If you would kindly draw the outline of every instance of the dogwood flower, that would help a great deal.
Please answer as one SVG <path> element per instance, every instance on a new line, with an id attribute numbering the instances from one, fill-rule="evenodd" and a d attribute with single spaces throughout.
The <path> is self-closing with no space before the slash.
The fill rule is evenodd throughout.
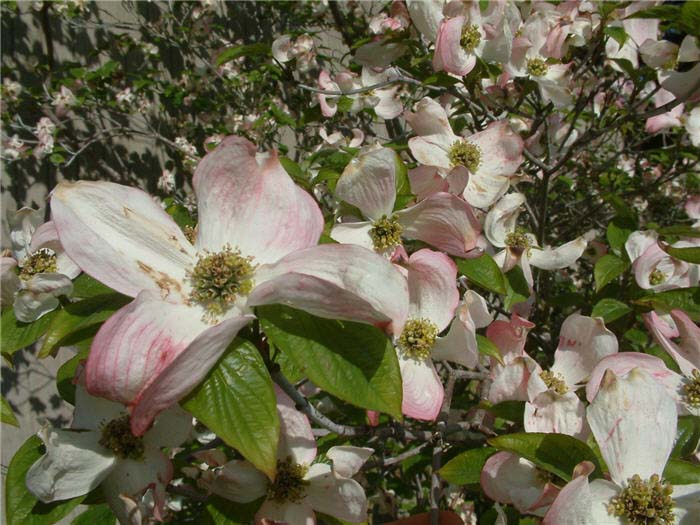
<path id="1" fill-rule="evenodd" d="M 374 449 L 351 446 L 333 446 L 326 453 L 327 462 L 314 462 L 317 455 L 316 442 L 307 417 L 295 409 L 294 402 L 275 385 L 278 412 L 280 419 L 280 437 L 275 477 L 271 480 L 247 461 L 235 460 L 226 463 L 223 467 L 200 480 L 200 484 L 215 494 L 238 503 L 245 503 L 266 497 L 255 518 L 256 524 L 265 524 L 272 520 L 295 525 L 315 525 L 315 510 L 352 523 L 364 522 L 367 515 L 367 502 L 364 490 L 358 482 L 352 479 L 372 453 Z"/>
<path id="2" fill-rule="evenodd" d="M 585 440 L 588 430 L 585 420 L 585 407 L 576 394 L 583 381 L 587 380 L 600 360 L 618 351 L 618 341 L 614 334 L 607 329 L 602 319 L 573 314 L 564 321 L 561 327 L 558 346 L 554 355 L 554 362 L 551 368 L 531 375 L 528 384 L 528 400 L 525 405 L 524 420 L 524 427 L 527 432 L 550 432 L 566 434 Z"/>
<path id="3" fill-rule="evenodd" d="M 296 186 L 280 164 L 276 152 L 257 155 L 255 145 L 240 137 L 229 137 L 199 162 L 192 182 L 198 199 L 198 226 L 191 236 L 194 245 L 160 206 L 141 190 L 106 182 L 61 183 L 53 192 L 51 202 L 55 224 L 66 251 L 85 272 L 121 293 L 136 298 L 105 322 L 95 337 L 87 363 L 86 378 L 87 391 L 130 406 L 133 434 L 142 435 L 158 413 L 175 403 L 200 382 L 238 332 L 253 318 L 251 307 L 280 302 L 320 316 L 371 323 L 390 331 L 400 331 L 406 317 L 407 289 L 404 279 L 387 260 L 357 245 L 316 245 L 323 228 L 323 217 L 312 197 Z"/>
<path id="4" fill-rule="evenodd" d="M 676 259 L 663 250 L 659 244 L 658 235 L 654 230 L 632 232 L 625 243 L 625 248 L 630 259 L 633 263 L 632 267 L 637 284 L 644 289 L 650 289 L 658 292 L 671 289 L 696 285 L 700 276 L 700 266 Z M 678 248 L 695 246 L 689 241 L 678 241 L 671 246 Z"/>
<path id="5" fill-rule="evenodd" d="M 2 305 L 13 305 L 15 316 L 21 322 L 32 322 L 59 307 L 59 297 L 72 294 L 73 288 L 72 280 L 80 274 L 80 268 L 68 257 L 60 243 L 54 223 L 50 221 L 43 224 L 44 210 L 34 210 L 26 207 L 17 211 L 10 220 L 11 227 L 12 257 L 0 257 L 0 267 L 2 287 Z"/>
<path id="6" fill-rule="evenodd" d="M 646 371 L 636 368 L 624 376 L 618 376 L 609 369 L 605 374 L 600 389 L 587 411 L 587 420 L 609 470 L 611 480 L 597 479 L 589 483 L 590 469 L 584 470 L 563 488 L 542 522 L 546 525 L 562 524 L 583 525 L 642 523 L 676 523 L 682 525 L 694 523 L 700 509 L 700 483 L 674 486 L 662 479 L 664 468 L 672 450 L 676 434 L 677 416 L 673 399 Z"/>
<path id="7" fill-rule="evenodd" d="M 129 415 L 123 405 L 92 396 L 79 383 L 76 387 L 76 403 L 71 429 L 57 429 L 45 425 L 38 433 L 46 448 L 45 454 L 31 466 L 26 475 L 27 489 L 44 503 L 68 499 L 83 495 L 100 486 L 109 505 L 122 523 L 128 523 L 129 505 L 120 495 L 139 501 L 146 490 L 151 488 L 155 502 L 154 513 L 159 520 L 165 504 L 165 487 L 173 477 L 173 467 L 168 456 L 160 450 L 165 447 L 176 447 L 186 440 L 192 427 L 192 417 L 177 405 L 161 414 L 152 428 L 141 437 L 134 436 L 130 430 Z"/>
<path id="8" fill-rule="evenodd" d="M 379 147 L 365 150 L 348 164 L 337 184 L 335 193 L 338 198 L 358 208 L 369 221 L 345 222 L 334 225 L 330 237 L 341 243 L 356 244 L 390 256 L 401 246 L 402 238 L 422 240 L 452 255 L 463 256 L 475 247 L 480 226 L 470 206 L 460 198 L 447 193 L 437 193 L 415 205 L 395 212 L 397 170 L 402 168 L 395 152 L 388 148 Z"/>
<path id="9" fill-rule="evenodd" d="M 406 119 L 418 136 L 409 139 L 408 144 L 411 152 L 418 162 L 426 166 L 436 167 L 442 178 L 448 180 L 456 193 L 461 193 L 466 201 L 473 206 L 480 208 L 487 208 L 506 192 L 510 183 L 510 179 L 522 162 L 523 141 L 510 127 L 507 121 L 494 122 L 484 130 L 465 138 L 455 134 L 450 126 L 447 113 L 440 104 L 427 97 L 417 103 L 414 112 L 405 114 Z"/>

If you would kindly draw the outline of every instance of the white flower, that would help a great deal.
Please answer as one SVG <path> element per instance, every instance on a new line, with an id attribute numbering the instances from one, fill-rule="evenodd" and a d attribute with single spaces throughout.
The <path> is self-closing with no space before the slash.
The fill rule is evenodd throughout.
<path id="1" fill-rule="evenodd" d="M 56 308 L 59 304 L 58 297 L 71 294 L 73 289 L 72 280 L 79 275 L 80 269 L 64 252 L 60 244 L 54 223 L 50 221 L 42 224 L 44 211 L 24 207 L 17 211 L 9 220 L 11 229 L 12 251 L 13 257 L 0 257 L 0 272 L 2 287 L 1 301 L 3 305 L 13 304 L 15 315 L 18 320 L 24 322 L 32 322 Z"/>
<path id="2" fill-rule="evenodd" d="M 160 450 L 164 447 L 176 447 L 186 440 L 191 430 L 192 417 L 177 405 L 161 414 L 151 429 L 142 438 L 131 435 L 128 413 L 123 405 L 89 395 L 79 384 L 76 389 L 76 406 L 71 429 L 57 429 L 45 426 L 38 433 L 46 448 L 46 453 L 27 471 L 26 482 L 28 490 L 44 503 L 67 499 L 86 494 L 100 485 L 109 505 L 122 523 L 127 523 L 130 510 L 141 502 L 141 497 L 148 488 L 152 488 L 156 517 L 163 510 L 165 502 L 165 487 L 172 477 L 173 469 L 169 458 Z"/>
<path id="3" fill-rule="evenodd" d="M 61 86 L 59 93 L 56 94 L 52 102 L 52 105 L 59 107 L 74 106 L 77 102 L 77 100 L 73 93 L 69 88 L 65 86 Z"/>

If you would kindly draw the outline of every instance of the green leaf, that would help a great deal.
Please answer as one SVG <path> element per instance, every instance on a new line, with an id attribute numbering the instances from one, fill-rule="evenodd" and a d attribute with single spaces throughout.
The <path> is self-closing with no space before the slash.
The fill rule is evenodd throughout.
<path id="1" fill-rule="evenodd" d="M 618 42 L 619 45 L 622 46 L 624 45 L 628 37 L 626 31 L 622 27 L 608 26 L 604 28 L 604 33 L 608 35 Z"/>
<path id="2" fill-rule="evenodd" d="M 458 455 L 446 463 L 439 471 L 440 476 L 450 483 L 457 485 L 476 484 L 480 483 L 481 472 L 488 458 L 497 452 L 497 449 L 490 447 L 469 450 Z"/>
<path id="3" fill-rule="evenodd" d="M 77 344 L 79 350 L 77 354 L 63 364 L 58 370 L 56 374 L 56 384 L 59 395 L 70 404 L 75 405 L 75 394 L 76 386 L 74 382 L 75 374 L 79 364 L 88 357 L 93 337 L 91 337 Z"/>
<path id="4" fill-rule="evenodd" d="M 2 312 L 0 320 L 1 347 L 3 354 L 10 356 L 17 351 L 34 343 L 47 331 L 58 311 L 50 312 L 32 323 L 24 323 L 17 320 L 13 308 L 8 308 Z"/>
<path id="5" fill-rule="evenodd" d="M 247 525 L 252 522 L 256 512 L 259 510 L 264 500 L 261 498 L 249 503 L 236 503 L 230 500 L 214 495 L 207 498 L 206 510 L 215 525 Z"/>
<path id="6" fill-rule="evenodd" d="M 276 400 L 270 376 L 258 351 L 250 342 L 236 338 L 229 348 L 226 354 L 204 380 L 184 401 L 183 407 L 191 413 L 228 444 L 236 449 L 249 461 L 272 478 L 276 468 L 276 457 L 279 435 L 279 422 L 276 405 Z"/>
<path id="7" fill-rule="evenodd" d="M 680 225 L 668 226 L 670 227 L 659 228 L 657 231 L 660 235 L 665 236 L 671 236 L 694 237 L 700 237 L 700 228 L 695 228 L 691 226 Z"/>
<path id="8" fill-rule="evenodd" d="M 265 55 L 270 53 L 270 44 L 262 43 L 256 43 L 236 46 L 226 49 L 217 56 L 215 65 L 220 66 L 230 61 L 243 56 L 249 57 L 257 55 Z"/>
<path id="9" fill-rule="evenodd" d="M 485 253 L 479 257 L 471 259 L 457 259 L 456 262 L 459 272 L 465 275 L 469 280 L 486 289 L 504 295 L 506 294 L 506 287 L 505 278 L 500 268 L 490 255 Z"/>
<path id="10" fill-rule="evenodd" d="M 530 291 L 529 286 L 525 278 L 522 270 L 520 266 L 516 266 L 505 274 L 506 282 L 506 298 L 504 304 L 505 307 L 509 312 L 515 304 L 527 301 L 530 295 Z"/>
<path id="11" fill-rule="evenodd" d="M 672 452 L 671 457 L 676 458 L 684 458 L 694 453 L 697 449 L 700 442 L 700 417 L 696 416 L 683 416 L 678 418 L 678 423 L 676 441 Z"/>
<path id="12" fill-rule="evenodd" d="M 642 297 L 634 301 L 635 303 L 647 306 L 655 310 L 659 310 L 663 313 L 667 313 L 674 309 L 681 309 L 695 321 L 700 321 L 700 287 L 692 287 L 688 288 L 681 288 L 662 292 Z"/>
<path id="13" fill-rule="evenodd" d="M 664 470 L 663 475 L 664 479 L 674 485 L 678 485 L 695 484 L 700 483 L 700 465 L 677 459 L 669 459 Z"/>
<path id="14" fill-rule="evenodd" d="M 696 264 L 700 264 L 700 247 L 693 247 L 675 248 L 671 246 L 665 248 L 666 252 L 673 257 L 680 260 L 690 262 Z"/>
<path id="15" fill-rule="evenodd" d="M 401 419 L 402 385 L 397 356 L 390 340 L 377 328 L 364 324 L 323 319 L 285 306 L 263 306 L 256 311 L 264 331 L 272 343 L 283 352 L 301 372 L 322 389 L 353 405 L 390 414 L 397 419 Z"/>
<path id="16" fill-rule="evenodd" d="M 97 295 L 101 295 L 111 293 L 117 293 L 112 289 L 86 274 L 82 272 L 73 282 L 73 297 L 76 298 L 86 299 Z"/>
<path id="17" fill-rule="evenodd" d="M 60 154 L 59 153 L 55 153 L 51 155 L 50 154 L 49 161 L 55 165 L 59 165 L 65 162 L 65 158 Z"/>
<path id="18" fill-rule="evenodd" d="M 622 274 L 628 268 L 628 263 L 615 255 L 606 254 L 597 261 L 594 268 L 594 276 L 596 284 L 596 291 L 599 291 L 612 281 Z"/>
<path id="19" fill-rule="evenodd" d="M 167 206 L 165 210 L 173 219 L 180 228 L 185 228 L 186 226 L 193 227 L 197 224 L 188 210 L 182 205 L 177 203 L 172 199 L 164 199 Z"/>
<path id="20" fill-rule="evenodd" d="M 306 179 L 305 173 L 299 165 L 299 164 L 288 158 L 280 155 L 279 160 L 281 164 L 287 173 L 295 180 L 300 180 L 305 181 Z"/>
<path id="21" fill-rule="evenodd" d="M 609 298 L 604 298 L 595 305 L 591 313 L 591 317 L 601 317 L 607 324 L 623 316 L 632 311 L 630 307 L 623 303 L 617 300 Z"/>
<path id="22" fill-rule="evenodd" d="M 482 402 L 483 407 L 497 417 L 511 421 L 520 424 L 522 424 L 524 417 L 525 401 L 507 400 L 494 405 L 490 405 L 486 402 Z"/>
<path id="23" fill-rule="evenodd" d="M 686 1 L 681 8 L 681 13 L 679 19 L 678 19 L 682 28 L 688 33 L 697 37 L 700 37 L 700 4 L 695 1 Z"/>
<path id="24" fill-rule="evenodd" d="M 39 501 L 27 489 L 25 483 L 26 474 L 29 469 L 43 454 L 43 442 L 36 436 L 31 436 L 16 452 L 9 465 L 5 482 L 5 500 L 7 525 L 49 525 L 57 522 L 70 513 L 86 496 L 80 496 L 72 499 L 46 504 Z"/>
<path id="25" fill-rule="evenodd" d="M 19 427 L 19 424 L 13 411 L 11 407 L 7 401 L 4 396 L 0 396 L 0 421 L 3 423 L 8 424 L 12 426 Z"/>
<path id="26" fill-rule="evenodd" d="M 490 357 L 492 357 L 498 361 L 499 363 L 504 364 L 503 359 L 497 346 L 489 339 L 487 337 L 480 334 L 476 334 L 477 343 L 479 352 Z"/>
<path id="27" fill-rule="evenodd" d="M 107 525 L 116 523 L 117 518 L 116 517 L 110 508 L 108 504 L 101 504 L 92 506 L 72 520 L 71 525 Z"/>
<path id="28" fill-rule="evenodd" d="M 116 293 L 92 296 L 87 299 L 66 305 L 63 310 L 58 312 L 46 333 L 42 346 L 38 355 L 40 359 L 55 353 L 59 347 L 68 345 L 76 341 L 85 339 L 86 334 L 94 335 L 98 326 L 106 320 L 116 311 L 130 302 L 132 298 Z"/>
<path id="29" fill-rule="evenodd" d="M 591 474 L 593 478 L 600 477 L 602 471 L 595 453 L 583 442 L 571 436 L 552 433 L 513 433 L 489 439 L 488 443 L 497 449 L 511 452 L 531 461 L 541 468 L 558 476 L 567 482 L 571 480 L 574 467 L 582 461 L 591 461 L 597 469 Z"/>
<path id="30" fill-rule="evenodd" d="M 614 218 L 608 225 L 606 233 L 607 240 L 610 245 L 613 252 L 619 255 L 623 255 L 624 245 L 628 237 L 634 230 L 633 222 L 626 219 Z"/>
<path id="31" fill-rule="evenodd" d="M 659 5 L 638 11 L 626 17 L 626 19 L 638 18 L 653 19 L 658 19 L 670 21 L 676 20 L 680 16 L 681 12 L 680 7 L 673 5 Z"/>

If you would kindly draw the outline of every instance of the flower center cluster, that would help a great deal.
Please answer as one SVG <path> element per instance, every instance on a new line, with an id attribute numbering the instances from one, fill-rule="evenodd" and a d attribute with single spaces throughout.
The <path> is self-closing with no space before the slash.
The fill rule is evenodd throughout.
<path id="1" fill-rule="evenodd" d="M 526 231 L 520 228 L 519 228 L 514 231 L 507 234 L 505 238 L 505 245 L 510 248 L 518 250 L 521 252 L 526 252 L 528 256 L 530 255 L 532 246 L 531 240 L 528 236 Z"/>
<path id="2" fill-rule="evenodd" d="M 383 215 L 380 219 L 376 220 L 369 232 L 371 238 L 375 249 L 380 250 L 394 247 L 401 244 L 401 235 L 403 228 L 399 222 L 396 214 L 389 217 Z"/>
<path id="3" fill-rule="evenodd" d="M 649 283 L 654 286 L 661 284 L 666 280 L 666 276 L 661 270 L 655 269 L 649 274 Z"/>
<path id="4" fill-rule="evenodd" d="M 52 273 L 57 271 L 57 258 L 53 250 L 43 248 L 28 256 L 23 262 L 20 270 L 19 277 L 23 280 L 28 280 L 36 274 L 45 273 Z"/>
<path id="5" fill-rule="evenodd" d="M 460 45 L 468 52 L 472 51 L 480 44 L 481 40 L 481 35 L 479 30 L 479 26 L 473 24 L 469 25 L 465 25 L 462 30 L 460 41 Z"/>
<path id="6" fill-rule="evenodd" d="M 692 376 L 689 380 L 684 386 L 685 397 L 687 404 L 693 407 L 700 407 L 700 372 L 697 368 L 692 371 Z"/>
<path id="7" fill-rule="evenodd" d="M 143 438 L 134 436 L 131 430 L 130 420 L 130 416 L 126 415 L 122 417 L 111 421 L 103 427 L 101 437 L 99 441 L 100 445 L 111 450 L 114 454 L 123 459 L 139 459 L 143 458 L 144 451 Z"/>
<path id="8" fill-rule="evenodd" d="M 635 525 L 665 525 L 674 523 L 674 516 L 673 511 L 674 503 L 671 497 L 673 487 L 668 483 L 663 482 L 655 473 L 649 480 L 643 481 L 638 474 L 628 479 L 627 485 L 617 496 L 612 498 L 608 506 L 608 513 L 614 516 L 627 518 L 629 523 Z"/>
<path id="9" fill-rule="evenodd" d="M 267 492 L 267 498 L 279 503 L 290 502 L 299 502 L 304 498 L 305 492 L 309 482 L 303 479 L 308 470 L 308 467 L 294 463 L 290 457 L 283 461 L 278 459 L 275 481 L 269 484 Z"/>
<path id="10" fill-rule="evenodd" d="M 535 77 L 540 77 L 545 75 L 548 70 L 548 66 L 545 60 L 538 57 L 527 60 L 527 70 L 529 74 Z"/>
<path id="11" fill-rule="evenodd" d="M 568 392 L 568 388 L 561 374 L 547 370 L 540 373 L 540 377 L 548 388 L 552 390 L 558 394 L 562 395 Z"/>
<path id="12" fill-rule="evenodd" d="M 476 172 L 481 162 L 481 150 L 477 145 L 465 140 L 461 140 L 453 143 L 448 153 L 448 157 L 453 167 L 460 166 L 460 165 L 465 167 L 472 173 Z"/>
<path id="13" fill-rule="evenodd" d="M 408 357 L 415 359 L 427 359 L 430 355 L 438 334 L 438 327 L 428 319 L 422 318 L 420 319 L 409 319 L 406 323 L 401 335 L 398 340 L 398 345 L 401 351 Z"/>
<path id="14" fill-rule="evenodd" d="M 215 316 L 223 313 L 235 300 L 237 296 L 249 294 L 253 287 L 252 276 L 255 268 L 252 262 L 252 257 L 243 257 L 238 249 L 233 249 L 227 244 L 221 252 L 200 255 L 194 267 L 189 273 L 190 280 L 192 285 L 191 299 L 203 305 L 209 313 Z"/>

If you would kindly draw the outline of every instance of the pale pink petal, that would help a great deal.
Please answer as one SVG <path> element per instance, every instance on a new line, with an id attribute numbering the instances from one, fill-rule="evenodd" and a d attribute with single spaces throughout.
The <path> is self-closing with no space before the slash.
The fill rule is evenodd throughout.
<path id="1" fill-rule="evenodd" d="M 546 483 L 535 465 L 531 462 L 514 454 L 507 452 L 497 452 L 486 461 L 481 473 L 480 484 L 486 495 L 490 498 L 501 503 L 514 505 L 521 512 L 525 512 L 533 506 L 540 498 L 545 489 Z"/>
<path id="2" fill-rule="evenodd" d="M 476 63 L 476 55 L 466 53 L 460 43 L 462 30 L 465 20 L 464 16 L 458 16 L 453 18 L 444 18 L 440 24 L 437 34 L 433 62 L 433 67 L 435 71 L 445 71 L 459 76 L 463 76 L 469 73 L 474 67 Z"/>
<path id="3" fill-rule="evenodd" d="M 374 449 L 365 447 L 345 446 L 334 446 L 329 449 L 326 455 L 333 463 L 333 471 L 343 477 L 350 478 L 359 472 L 362 466 L 374 452 Z"/>
<path id="4" fill-rule="evenodd" d="M 432 421 L 439 415 L 444 396 L 444 389 L 437 373 L 430 359 L 422 360 L 408 358 L 398 354 L 403 386 L 402 414 L 417 419 Z"/>
<path id="5" fill-rule="evenodd" d="M 271 51 L 273 56 L 277 61 L 281 63 L 285 63 L 291 60 L 292 56 L 290 52 L 292 48 L 291 36 L 287 35 L 282 35 L 274 40 L 271 47 Z"/>
<path id="6" fill-rule="evenodd" d="M 585 407 L 575 393 L 570 391 L 563 395 L 559 395 L 551 391 L 545 391 L 536 396 L 532 401 L 525 404 L 524 421 L 525 432 L 533 432 L 556 433 L 569 435 L 585 441 L 588 433 L 588 429 L 585 420 Z"/>
<path id="7" fill-rule="evenodd" d="M 488 400 L 494 404 L 509 400 L 514 400 L 527 401 L 529 397 L 527 389 L 532 373 L 540 373 L 539 367 L 531 358 L 527 357 L 517 357 L 507 362 L 506 366 L 498 365 L 491 368 L 492 382 L 489 392 Z"/>
<path id="8" fill-rule="evenodd" d="M 368 218 L 376 220 L 385 215 L 391 215 L 396 197 L 395 183 L 399 160 L 396 153 L 392 149 L 382 147 L 378 149 L 370 149 L 363 152 L 349 163 L 338 180 L 335 193 L 338 198 L 358 208 Z"/>
<path id="9" fill-rule="evenodd" d="M 546 514 L 543 521 L 543 525 L 623 525 L 626 520 L 610 515 L 607 511 L 607 506 L 612 498 L 618 495 L 620 489 L 613 483 L 603 480 L 596 480 L 589 484 L 587 474 L 576 477 L 564 486 Z"/>
<path id="10" fill-rule="evenodd" d="M 483 328 L 488 326 L 493 320 L 493 314 L 489 311 L 488 304 L 482 296 L 472 290 L 466 290 L 464 297 L 464 304 L 467 306 L 469 314 L 476 328 Z"/>
<path id="11" fill-rule="evenodd" d="M 406 280 L 386 259 L 360 246 L 335 244 L 324 244 L 291 254 L 275 264 L 263 266 L 256 271 L 256 286 L 248 299 L 249 306 L 279 303 L 302 309 L 315 315 L 329 318 L 364 322 L 387 328 L 393 333 L 401 333 L 408 311 L 408 290 Z"/>
<path id="12" fill-rule="evenodd" d="M 426 166 L 422 165 L 408 171 L 409 180 L 412 193 L 416 195 L 419 199 L 423 199 L 434 193 L 443 192 L 447 192 L 449 188 L 448 181 L 441 177 L 436 167 L 432 166 Z"/>
<path id="13" fill-rule="evenodd" d="M 52 250 L 56 255 L 56 260 L 57 272 L 65 275 L 72 279 L 76 278 L 81 272 L 80 268 L 68 257 L 60 243 L 57 230 L 53 221 L 48 221 L 37 228 L 32 236 L 30 250 L 33 253 L 42 248 L 47 248 Z"/>
<path id="14" fill-rule="evenodd" d="M 438 338 L 433 348 L 431 356 L 435 361 L 445 360 L 457 363 L 469 368 L 474 368 L 478 363 L 479 358 L 475 327 L 470 318 L 463 311 L 466 307 L 463 305 L 458 308 L 457 316 L 453 322 L 447 334 L 443 337 Z"/>
<path id="15" fill-rule="evenodd" d="M 206 483 L 207 488 L 215 494 L 238 503 L 248 503 L 266 495 L 269 481 L 266 475 L 260 471 L 247 461 L 241 460 L 232 460 L 224 465 L 217 473 L 213 480 Z"/>
<path id="16" fill-rule="evenodd" d="M 339 243 L 344 244 L 353 244 L 361 246 L 369 250 L 374 250 L 373 240 L 370 236 L 370 231 L 373 227 L 372 222 L 362 221 L 360 222 L 352 222 L 340 223 L 333 226 L 330 233 L 330 237 Z"/>
<path id="17" fill-rule="evenodd" d="M 99 444 L 100 432 L 83 432 L 55 429 L 45 426 L 37 433 L 43 442 L 46 450 L 45 454 L 30 467 L 26 475 L 26 485 L 28 490 L 41 501 L 45 503 L 72 498 L 86 494 L 99 485 L 109 474 L 117 462 L 113 453 Z"/>
<path id="18" fill-rule="evenodd" d="M 13 303 L 15 293 L 21 288 L 21 282 L 15 271 L 18 262 L 12 257 L 2 257 L 0 260 L 0 289 L 1 299 L 0 303 L 3 307 L 11 305 Z"/>
<path id="19" fill-rule="evenodd" d="M 367 518 L 367 499 L 363 488 L 357 481 L 336 475 L 328 465 L 322 464 L 314 464 L 304 478 L 309 482 L 306 501 L 311 504 L 313 509 L 336 518 L 354 523 L 364 522 Z"/>
<path id="20" fill-rule="evenodd" d="M 661 346 L 676 362 L 679 366 L 680 370 L 686 375 L 691 375 L 694 369 L 700 369 L 700 352 L 698 348 L 698 341 L 700 337 L 699 330 L 687 316 L 681 310 L 673 310 L 672 315 L 681 338 L 681 344 L 677 344 L 670 339 L 670 337 L 663 332 L 668 331 L 666 323 L 653 311 L 643 315 L 646 326 L 652 335 Z"/>
<path id="21" fill-rule="evenodd" d="M 524 347 L 527 334 L 535 325 L 529 321 L 513 313 L 510 321 L 498 320 L 490 324 L 487 330 L 486 335 L 491 341 L 497 345 L 505 363 L 517 357 L 522 357 L 524 354 Z"/>
<path id="22" fill-rule="evenodd" d="M 576 314 L 572 314 L 566 318 L 560 329 L 559 343 L 554 356 L 554 363 L 550 370 L 563 376 L 565 382 L 571 388 L 588 378 L 599 360 L 618 351 L 618 342 L 616 336 L 606 328 L 602 318 L 593 318 Z"/>
<path id="23" fill-rule="evenodd" d="M 142 290 L 150 290 L 172 296 L 177 300 L 186 300 L 186 295 L 181 283 L 186 279 L 186 270 L 194 264 L 194 249 L 169 215 L 146 193 L 138 189 L 107 182 L 80 181 L 74 183 L 62 182 L 52 191 L 51 204 L 53 219 L 62 245 L 67 255 L 85 272 L 116 291 L 134 297 Z"/>
<path id="24" fill-rule="evenodd" d="M 443 8 L 446 0 L 408 0 L 406 3 L 412 21 L 416 28 L 430 41 L 435 41 L 439 25 L 443 17 Z"/>
<path id="25" fill-rule="evenodd" d="M 155 512 L 161 513 L 164 509 L 165 501 L 165 488 L 173 477 L 173 467 L 168 457 L 158 449 L 146 448 L 143 459 L 139 460 L 125 459 L 120 459 L 110 474 L 102 484 L 102 490 L 110 506 L 124 523 L 126 510 L 124 502 L 120 500 L 119 495 L 126 495 L 138 501 L 143 493 L 150 488 L 153 492 L 156 508 Z"/>
<path id="26" fill-rule="evenodd" d="M 316 443 L 308 418 L 295 407 L 294 401 L 276 385 L 274 386 L 277 403 L 277 408 L 280 420 L 280 438 L 277 455 L 279 459 L 284 461 L 289 457 L 296 463 L 302 465 L 310 465 L 313 461 L 317 454 Z"/>
<path id="27" fill-rule="evenodd" d="M 481 161 L 476 171 L 472 173 L 463 194 L 464 198 L 473 206 L 485 209 L 491 206 L 508 190 L 510 183 L 509 177 L 514 174 L 518 167 L 522 162 L 523 141 L 510 127 L 507 121 L 493 122 L 487 129 L 468 137 L 467 141 L 478 146 L 481 152 Z"/>
<path id="28" fill-rule="evenodd" d="M 256 263 L 272 263 L 292 252 L 315 245 L 323 229 L 323 217 L 319 207 L 311 196 L 294 183 L 279 162 L 276 151 L 270 152 L 268 156 L 256 159 L 256 146 L 242 137 L 230 136 L 223 140 L 217 148 L 202 159 L 196 169 L 193 182 L 198 201 L 198 229 L 197 248 L 216 252 L 228 243 L 245 255 L 254 257 Z"/>
<path id="29" fill-rule="evenodd" d="M 176 404 L 160 413 L 154 422 L 153 426 L 144 434 L 144 445 L 156 448 L 166 447 L 173 448 L 180 446 L 190 437 L 193 429 L 193 420 L 192 415 Z"/>
<path id="30" fill-rule="evenodd" d="M 409 139 L 408 144 L 410 150 L 415 159 L 421 164 L 429 166 L 434 166 L 444 170 L 448 170 L 453 168 L 448 156 L 448 151 L 453 142 L 448 142 L 449 139 L 442 135 L 429 135 L 425 136 L 420 136 Z M 455 137 L 454 142 L 458 139 Z"/>
<path id="31" fill-rule="evenodd" d="M 163 352 L 159 353 L 161 358 L 169 361 L 167 365 L 157 367 L 152 378 L 140 392 L 132 404 L 132 417 L 131 421 L 132 431 L 139 436 L 147 430 L 156 416 L 164 410 L 172 406 L 186 395 L 204 379 L 209 371 L 217 362 L 240 329 L 255 318 L 251 315 L 230 317 L 197 335 L 185 349 L 171 359 Z"/>
<path id="32" fill-rule="evenodd" d="M 626 377 L 618 377 L 611 371 L 606 372 L 599 391 L 595 398 L 588 408 L 587 419 L 614 482 L 621 486 L 636 473 L 643 479 L 647 479 L 653 474 L 661 475 L 673 447 L 676 433 L 677 415 L 674 401 L 663 388 L 646 372 L 637 368 L 629 372 Z"/>
<path id="33" fill-rule="evenodd" d="M 528 256 L 531 265 L 544 270 L 554 270 L 568 267 L 578 260 L 583 254 L 587 246 L 587 242 L 583 236 L 576 239 L 556 248 L 544 247 L 546 248 L 533 248 Z"/>
<path id="34" fill-rule="evenodd" d="M 440 332 L 446 328 L 454 316 L 454 312 L 459 300 L 459 292 L 456 285 L 457 268 L 454 262 L 446 254 L 426 249 L 422 249 L 412 254 L 408 262 L 409 312 L 409 318 L 418 319 L 425 318 L 436 324 Z"/>
<path id="35" fill-rule="evenodd" d="M 509 233 L 515 232 L 517 225 L 517 220 L 523 205 L 526 199 L 524 195 L 519 193 L 510 193 L 502 197 L 487 214 L 484 225 L 484 233 L 490 242 L 497 247 L 506 247 L 505 241 Z"/>
<path id="36" fill-rule="evenodd" d="M 594 369 L 586 386 L 586 398 L 590 403 L 597 394 L 606 371 L 610 370 L 617 376 L 624 376 L 635 368 L 643 369 L 654 379 L 665 388 L 667 392 L 675 401 L 679 412 L 684 411 L 685 403 L 682 390 L 683 378 L 678 374 L 668 369 L 662 360 L 652 355 L 634 352 L 624 352 L 611 355 L 601 360 Z"/>
<path id="37" fill-rule="evenodd" d="M 406 120 L 410 125 L 415 133 L 420 136 L 435 136 L 442 135 L 441 144 L 451 145 L 458 137 L 453 133 L 446 111 L 439 103 L 428 97 L 424 97 L 414 106 L 414 112 L 408 112 L 404 115 Z"/>
<path id="38" fill-rule="evenodd" d="M 41 273 L 33 276 L 23 283 L 22 289 L 16 294 L 13 306 L 16 318 L 22 322 L 33 322 L 58 307 L 59 303 L 58 297 L 72 294 L 73 285 L 70 279 L 65 275 L 56 273 Z"/>
<path id="39" fill-rule="evenodd" d="M 697 520 L 697 516 L 700 516 L 700 483 L 694 483 L 696 484 L 678 485 L 673 486 L 673 499 L 675 504 L 674 513 L 678 521 L 678 525 L 693 525 Z"/>
<path id="40" fill-rule="evenodd" d="M 451 255 L 462 257 L 475 247 L 481 227 L 471 207 L 465 201 L 454 195 L 447 193 L 435 193 L 412 207 L 403 210 L 397 213 L 400 222 L 404 229 L 403 234 L 406 238 L 421 240 Z"/>
<path id="41" fill-rule="evenodd" d="M 642 255 L 646 250 L 650 246 L 656 242 L 658 235 L 655 231 L 651 230 L 647 231 L 636 231 L 631 233 L 625 243 L 625 249 L 629 257 L 630 261 L 634 261 Z"/>
<path id="42" fill-rule="evenodd" d="M 307 498 L 297 503 L 292 502 L 278 503 L 267 499 L 255 515 L 255 521 L 256 525 L 267 525 L 271 520 L 276 523 L 287 525 L 316 525 L 315 514 Z"/>

